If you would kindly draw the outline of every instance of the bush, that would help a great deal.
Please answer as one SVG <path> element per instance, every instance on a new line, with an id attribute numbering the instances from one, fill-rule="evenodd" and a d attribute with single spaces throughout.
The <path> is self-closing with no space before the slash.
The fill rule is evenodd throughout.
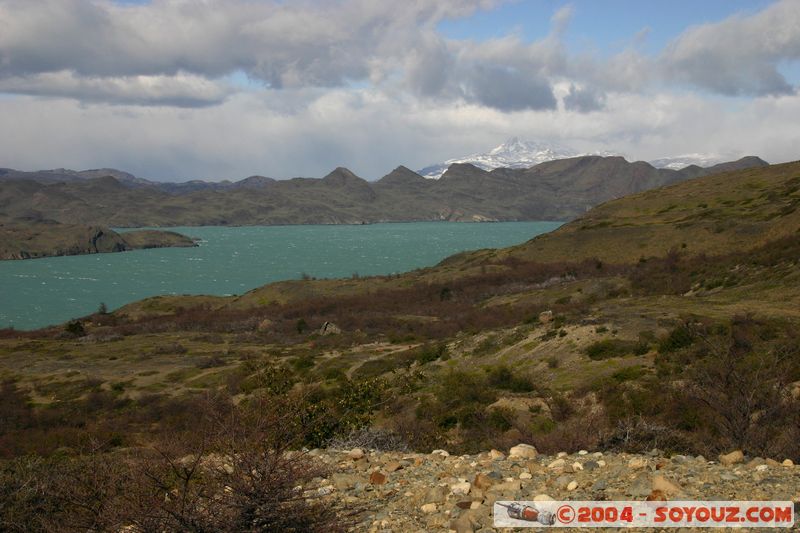
<path id="1" fill-rule="evenodd" d="M 296 487 L 307 487 L 313 479 L 327 475 L 323 467 L 302 453 L 287 453 L 298 441 L 303 429 L 293 423 L 296 407 L 290 402 L 263 401 L 236 408 L 228 400 L 208 402 L 202 411 L 196 412 L 194 432 L 187 438 L 162 443 L 155 452 L 110 453 L 97 449 L 75 456 L 55 456 L 50 459 L 23 458 L 6 463 L 0 469 L 0 530 L 14 532 L 107 532 L 124 530 L 169 532 L 188 531 L 238 532 L 243 531 L 278 531 L 339 532 L 352 527 L 353 510 L 344 511 L 337 498 L 325 503 L 313 492 L 297 491 Z"/>
<path id="2" fill-rule="evenodd" d="M 688 327 L 684 325 L 680 325 L 669 332 L 669 334 L 659 342 L 658 352 L 663 353 L 671 353 L 687 347 L 693 344 L 694 340 L 693 334 Z"/>
<path id="3" fill-rule="evenodd" d="M 67 323 L 64 327 L 65 332 L 69 335 L 76 337 L 81 337 L 86 336 L 86 332 L 83 323 L 79 320 L 74 320 Z"/>
<path id="4" fill-rule="evenodd" d="M 605 339 L 591 344 L 586 348 L 585 352 L 590 359 L 595 360 L 600 360 L 615 357 L 620 357 L 631 354 L 642 355 L 647 352 L 649 348 L 641 343 L 616 339 Z"/>
<path id="5" fill-rule="evenodd" d="M 503 364 L 492 368 L 488 370 L 487 377 L 488 384 L 492 387 L 499 389 L 515 392 L 531 392 L 535 388 L 530 378 L 516 373 Z"/>

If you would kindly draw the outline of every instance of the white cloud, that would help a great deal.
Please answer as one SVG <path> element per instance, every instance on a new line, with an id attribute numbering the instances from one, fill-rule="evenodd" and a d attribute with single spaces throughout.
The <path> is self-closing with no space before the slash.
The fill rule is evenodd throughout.
<path id="1" fill-rule="evenodd" d="M 779 71 L 779 64 L 784 61 L 800 59 L 800 3 L 796 0 L 782 0 L 751 16 L 737 15 L 720 22 L 690 28 L 669 45 L 662 57 L 663 67 L 670 78 L 689 83 L 724 95 L 770 95 L 791 93 L 796 90 Z"/>

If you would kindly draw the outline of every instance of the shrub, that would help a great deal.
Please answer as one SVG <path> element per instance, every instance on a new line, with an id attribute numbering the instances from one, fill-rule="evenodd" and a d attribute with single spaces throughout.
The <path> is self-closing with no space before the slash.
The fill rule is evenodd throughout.
<path id="1" fill-rule="evenodd" d="M 74 320 L 67 323 L 64 327 L 65 332 L 69 335 L 76 337 L 81 337 L 86 336 L 86 332 L 83 323 L 79 320 Z"/>
<path id="2" fill-rule="evenodd" d="M 693 334 L 686 325 L 680 325 L 671 330 L 668 335 L 661 340 L 658 349 L 660 353 L 668 353 L 677 351 L 693 344 L 694 340 Z"/>
<path id="3" fill-rule="evenodd" d="M 641 347 L 640 343 L 615 339 L 604 339 L 591 344 L 586 348 L 585 352 L 590 359 L 595 360 L 600 360 L 615 357 L 620 357 L 641 351 Z"/>
<path id="4" fill-rule="evenodd" d="M 23 458 L 4 464 L 0 470 L 0 529 L 13 532 L 49 532 L 118 531 L 130 528 L 137 531 L 216 531 L 220 532 L 273 531 L 339 532 L 352 527 L 352 510 L 345 511 L 337 498 L 325 503 L 314 493 L 295 490 L 326 474 L 322 466 L 300 452 L 288 453 L 303 430 L 294 423 L 296 405 L 268 400 L 236 408 L 228 401 L 205 404 L 202 411 L 195 412 L 195 426 L 191 436 L 162 443 L 155 452 L 110 453 L 97 448 L 76 456 L 56 456 L 50 459 Z"/>
<path id="5" fill-rule="evenodd" d="M 534 386 L 530 378 L 515 372 L 505 365 L 499 365 L 488 370 L 487 375 L 487 381 L 490 386 L 498 389 L 507 390 L 514 392 L 529 392 L 534 390 Z"/>

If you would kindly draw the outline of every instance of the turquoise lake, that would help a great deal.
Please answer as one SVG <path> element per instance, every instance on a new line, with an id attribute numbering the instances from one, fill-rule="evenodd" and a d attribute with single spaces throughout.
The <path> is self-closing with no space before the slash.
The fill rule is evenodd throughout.
<path id="1" fill-rule="evenodd" d="M 223 295 L 240 294 L 269 282 L 300 278 L 304 273 L 319 279 L 397 273 L 433 265 L 448 256 L 461 251 L 514 245 L 559 227 L 561 222 L 461 223 L 431 222 L 360 225 L 325 225 L 230 227 L 183 227 L 167 228 L 201 240 L 197 248 L 169 248 L 0 262 L 0 327 L 30 329 L 63 322 L 96 311 L 101 301 L 112 309 L 142 298 L 162 294 L 200 294 Z"/>

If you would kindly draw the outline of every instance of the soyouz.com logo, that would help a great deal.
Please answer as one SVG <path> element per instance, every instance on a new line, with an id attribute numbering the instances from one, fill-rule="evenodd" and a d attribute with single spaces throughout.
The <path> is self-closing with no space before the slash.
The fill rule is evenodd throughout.
<path id="1" fill-rule="evenodd" d="M 795 521 L 794 504 L 790 501 L 577 501 L 499 501 L 494 504 L 494 527 L 615 527 L 619 528 L 634 527 L 696 527 L 729 528 L 733 527 L 792 528 Z"/>

